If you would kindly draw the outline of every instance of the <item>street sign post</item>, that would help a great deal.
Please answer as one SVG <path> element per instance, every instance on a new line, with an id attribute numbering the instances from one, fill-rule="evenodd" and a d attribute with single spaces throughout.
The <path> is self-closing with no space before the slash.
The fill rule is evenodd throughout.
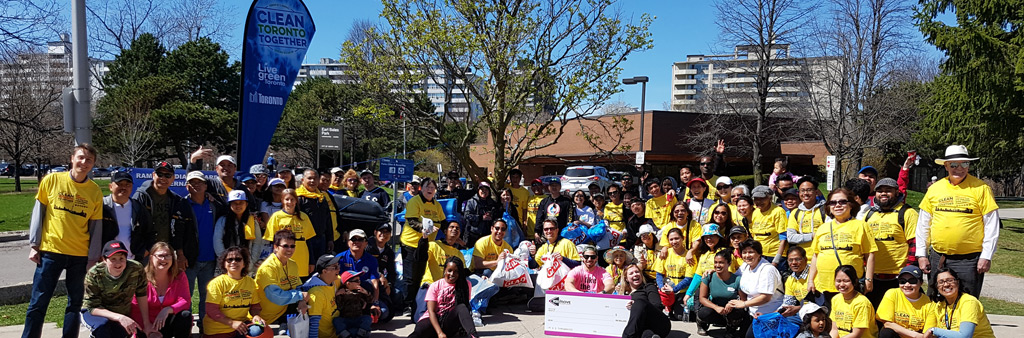
<path id="1" fill-rule="evenodd" d="M 830 191 L 833 189 L 834 179 L 834 175 L 836 168 L 836 156 L 829 155 L 826 158 L 827 183 L 827 190 Z"/>
<path id="2" fill-rule="evenodd" d="M 645 161 L 645 152 L 643 151 L 638 151 L 637 153 L 636 151 L 635 164 L 638 165 L 643 165 Z"/>
<path id="3" fill-rule="evenodd" d="M 319 128 L 317 154 L 317 167 L 320 168 L 320 150 L 334 150 L 341 151 L 342 141 L 342 136 L 340 127 L 332 126 L 320 126 Z"/>
<path id="4" fill-rule="evenodd" d="M 386 158 L 380 159 L 380 170 L 379 179 L 393 182 L 392 186 L 393 190 L 392 203 L 392 230 L 397 229 L 397 218 L 393 216 L 397 213 L 397 200 L 398 182 L 410 182 L 413 178 L 415 161 L 414 160 Z M 394 236 L 392 240 L 394 241 Z"/>

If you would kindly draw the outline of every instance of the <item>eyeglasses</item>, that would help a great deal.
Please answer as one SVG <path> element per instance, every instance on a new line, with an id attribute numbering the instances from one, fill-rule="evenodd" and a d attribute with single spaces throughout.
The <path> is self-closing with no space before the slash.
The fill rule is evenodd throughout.
<path id="1" fill-rule="evenodd" d="M 918 284 L 920 280 L 916 277 L 912 277 L 908 279 L 900 278 L 897 279 L 899 285 L 908 284 L 906 283 L 913 284 Z"/>
<path id="2" fill-rule="evenodd" d="M 582 255 L 582 258 L 585 260 L 597 259 L 598 256 L 596 255 Z"/>
<path id="3" fill-rule="evenodd" d="M 799 189 L 799 192 L 806 193 L 813 193 L 817 191 L 817 189 L 809 188 L 805 188 L 803 189 Z"/>
<path id="4" fill-rule="evenodd" d="M 171 255 L 169 254 L 161 254 L 159 255 L 152 255 L 156 258 L 162 260 L 171 258 Z"/>
<path id="5" fill-rule="evenodd" d="M 239 257 L 229 257 L 224 259 L 225 262 L 230 263 L 242 262 L 243 260 L 243 258 Z"/>
<path id="6" fill-rule="evenodd" d="M 346 180 L 349 182 L 355 182 L 358 180 L 354 178 L 351 178 Z"/>
<path id="7" fill-rule="evenodd" d="M 831 200 L 826 203 L 826 205 L 831 207 L 836 206 L 844 206 L 848 205 L 849 201 L 849 200 L 844 199 L 842 200 Z"/>
<path id="8" fill-rule="evenodd" d="M 938 280 L 936 284 L 940 286 L 947 285 L 953 285 L 957 283 L 958 282 L 954 279 L 945 279 L 943 280 Z"/>
<path id="9" fill-rule="evenodd" d="M 175 174 L 171 173 L 164 173 L 156 172 L 153 174 L 160 178 L 173 178 Z"/>
<path id="10" fill-rule="evenodd" d="M 362 237 L 355 237 L 348 239 L 353 242 L 362 242 L 366 241 L 366 239 Z"/>
<path id="11" fill-rule="evenodd" d="M 969 169 L 970 167 L 970 162 L 948 162 L 949 168 L 954 169 L 960 168 L 961 167 L 965 169 Z"/>
<path id="12" fill-rule="evenodd" d="M 283 248 L 292 249 L 296 248 L 296 246 L 295 244 L 289 245 L 284 245 L 280 244 L 276 246 Z"/>

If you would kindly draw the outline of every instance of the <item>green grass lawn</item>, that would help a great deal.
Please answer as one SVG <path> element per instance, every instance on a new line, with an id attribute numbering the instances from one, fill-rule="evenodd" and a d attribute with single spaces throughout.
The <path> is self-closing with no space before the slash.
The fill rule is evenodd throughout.
<path id="1" fill-rule="evenodd" d="M 1024 208 L 1024 201 L 997 201 L 997 205 L 1001 208 Z"/>
<path id="2" fill-rule="evenodd" d="M 998 248 L 995 253 L 993 259 L 991 272 L 995 273 L 1011 275 L 1019 277 L 1024 277 L 1024 264 L 1019 263 L 1024 259 L 1024 220 L 1003 220 L 1003 227 L 1000 232 L 1000 237 L 998 241 Z"/>
<path id="3" fill-rule="evenodd" d="M 981 301 L 987 314 L 1007 315 L 1018 316 L 1024 316 L 1024 304 L 1022 304 L 995 299 L 987 297 L 982 297 Z"/>
<path id="4" fill-rule="evenodd" d="M 4 206 L 0 210 L 0 232 L 5 231 L 27 230 L 29 225 L 29 220 L 34 202 L 35 196 L 38 189 L 38 182 L 34 179 L 22 179 L 22 192 L 15 192 L 15 184 L 13 179 L 9 178 L 0 178 L 0 206 Z M 101 180 L 97 182 L 104 196 L 109 194 L 108 182 Z"/>
<path id="5" fill-rule="evenodd" d="M 20 303 L 22 304 L 4 305 L 0 306 L 0 326 L 24 325 L 28 303 Z M 45 316 L 45 322 L 54 322 L 61 328 L 63 323 L 64 309 L 67 304 L 67 300 L 66 296 L 59 296 L 52 299 L 49 307 Z"/>

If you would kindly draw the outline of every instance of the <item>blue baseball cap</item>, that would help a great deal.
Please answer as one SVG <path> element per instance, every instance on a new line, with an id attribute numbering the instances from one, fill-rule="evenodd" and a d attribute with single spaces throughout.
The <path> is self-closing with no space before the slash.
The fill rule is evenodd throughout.
<path id="1" fill-rule="evenodd" d="M 874 167 L 869 165 L 870 166 L 865 166 L 861 168 L 858 172 L 858 174 L 862 174 L 864 173 L 871 174 L 877 177 L 878 175 L 878 171 Z"/>
<path id="2" fill-rule="evenodd" d="M 548 185 L 554 183 L 561 183 L 559 178 L 557 177 L 548 177 L 544 179 L 544 184 Z"/>

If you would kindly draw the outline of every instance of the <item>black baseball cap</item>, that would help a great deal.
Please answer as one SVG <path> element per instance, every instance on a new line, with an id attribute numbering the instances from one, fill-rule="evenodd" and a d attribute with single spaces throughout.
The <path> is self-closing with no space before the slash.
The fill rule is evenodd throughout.
<path id="1" fill-rule="evenodd" d="M 112 174 L 111 178 L 111 182 L 116 183 L 118 183 L 122 181 L 131 181 L 133 180 L 132 175 L 124 171 L 117 171 Z"/>
<path id="2" fill-rule="evenodd" d="M 102 253 L 104 258 L 108 258 L 117 253 L 123 253 L 128 254 L 127 250 L 122 242 L 117 240 L 111 240 L 104 245 Z"/>
<path id="3" fill-rule="evenodd" d="M 340 261 L 340 258 L 341 257 L 329 254 L 326 254 L 319 257 L 316 264 L 315 268 L 317 272 L 320 272 L 329 265 L 336 264 Z"/>
<path id="4" fill-rule="evenodd" d="M 172 165 L 165 161 L 158 163 L 156 167 L 154 168 L 154 172 L 160 170 L 165 170 L 169 171 L 173 173 L 174 169 Z"/>

